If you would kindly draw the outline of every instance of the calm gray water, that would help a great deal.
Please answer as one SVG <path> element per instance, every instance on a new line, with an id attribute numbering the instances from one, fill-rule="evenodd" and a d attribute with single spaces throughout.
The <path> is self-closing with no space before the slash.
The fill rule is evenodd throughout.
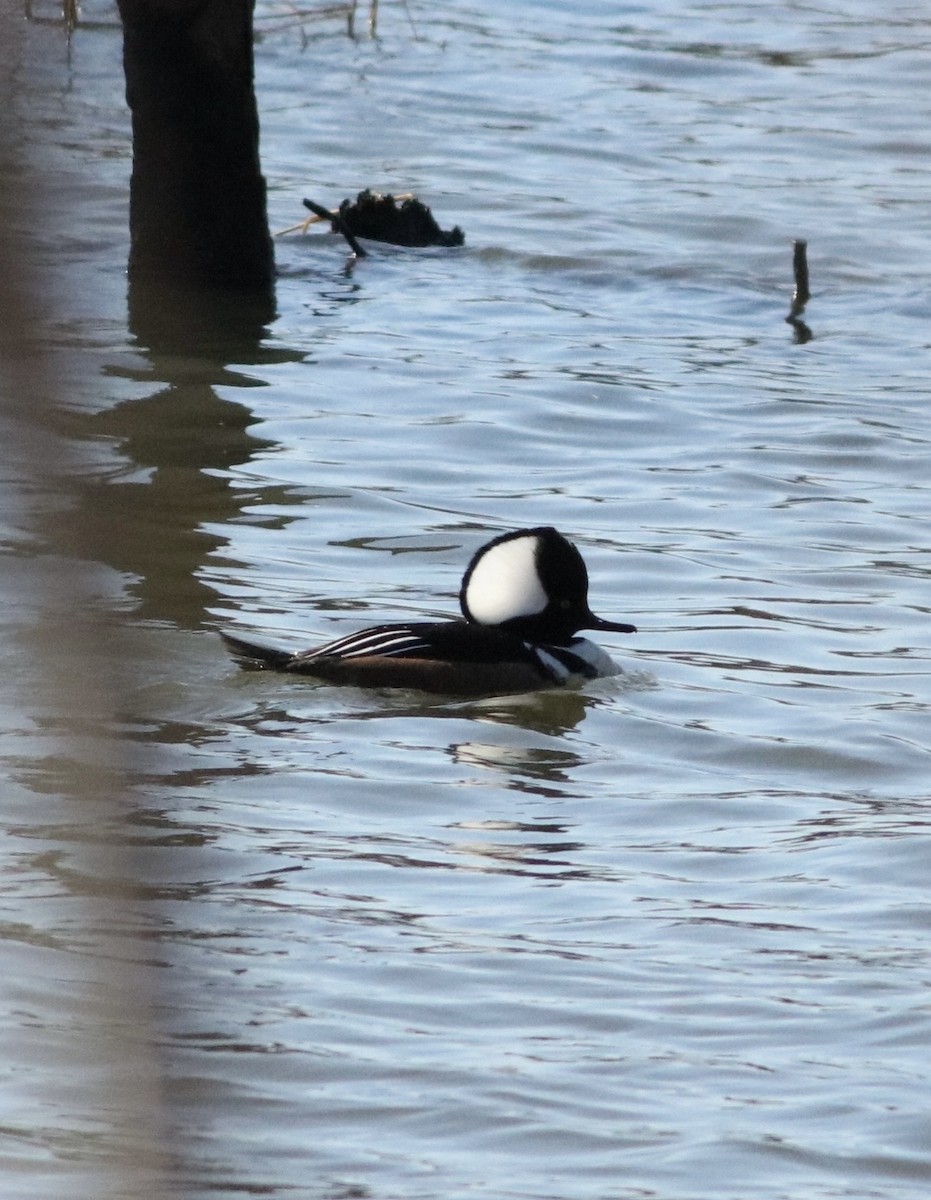
<path id="1" fill-rule="evenodd" d="M 283 5 L 259 4 L 257 72 L 273 228 L 300 221 L 304 194 L 330 204 L 365 187 L 415 192 L 468 237 L 460 252 L 380 250 L 351 267 L 340 240 L 319 230 L 278 239 L 278 316 L 260 338 L 194 325 L 182 343 L 151 345 L 129 331 L 124 273 L 130 148 L 114 10 L 93 2 L 70 40 L 50 3 L 17 24 L 2 61 L 15 227 L 27 252 L 29 306 L 6 316 L 0 649 L 4 675 L 0 1161 L 4 1197 L 349 1199 L 787 1200 L 927 1198 L 931 1185 L 929 816 L 931 811 L 929 304 L 931 19 L 919 3 L 446 3 L 382 4 L 378 39 L 348 39 L 340 23 L 279 23 Z M 339 689 L 234 670 L 213 631 L 222 624 L 300 646 L 380 620 L 453 612 L 462 568 L 480 542 L 509 527 L 554 523 L 584 549 L 597 612 L 638 623 L 637 636 L 604 640 L 627 672 L 579 691 L 470 703 Z M 792 239 L 809 239 L 812 341 L 797 345 L 788 324 Z"/>

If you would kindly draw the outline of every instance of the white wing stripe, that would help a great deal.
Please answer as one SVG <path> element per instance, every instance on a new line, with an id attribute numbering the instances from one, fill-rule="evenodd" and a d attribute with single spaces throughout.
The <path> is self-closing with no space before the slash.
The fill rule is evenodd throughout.
<path id="1" fill-rule="evenodd" d="M 430 644 L 420 635 L 407 628 L 398 627 L 389 629 L 361 631 L 317 648 L 307 656 L 308 658 L 325 657 L 339 657 L 344 658 L 370 656 L 389 656 L 408 655 L 431 649 Z"/>

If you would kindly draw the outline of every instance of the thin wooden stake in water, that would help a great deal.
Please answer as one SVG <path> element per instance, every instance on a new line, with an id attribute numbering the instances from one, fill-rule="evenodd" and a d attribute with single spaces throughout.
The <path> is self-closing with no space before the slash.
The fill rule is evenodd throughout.
<path id="1" fill-rule="evenodd" d="M 807 242 L 803 240 L 796 240 L 793 245 L 793 269 L 795 285 L 789 314 L 785 319 L 794 329 L 796 343 L 803 344 L 809 341 L 813 336 L 810 327 L 800 318 L 810 297 L 809 276 L 807 257 Z"/>
<path id="2" fill-rule="evenodd" d="M 793 309 L 798 316 L 804 308 L 810 298 L 808 265 L 807 260 L 807 241 L 797 239 L 794 243 L 793 252 L 793 267 L 795 282 L 795 289 L 793 297 Z"/>

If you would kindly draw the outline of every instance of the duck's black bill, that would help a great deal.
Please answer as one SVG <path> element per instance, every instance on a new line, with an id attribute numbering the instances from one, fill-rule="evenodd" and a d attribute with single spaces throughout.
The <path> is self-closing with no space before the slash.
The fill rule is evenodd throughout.
<path id="1" fill-rule="evenodd" d="M 637 627 L 628 623 L 611 622 L 592 615 L 592 623 L 585 627 L 594 630 L 598 630 L 623 633 L 637 633 Z"/>

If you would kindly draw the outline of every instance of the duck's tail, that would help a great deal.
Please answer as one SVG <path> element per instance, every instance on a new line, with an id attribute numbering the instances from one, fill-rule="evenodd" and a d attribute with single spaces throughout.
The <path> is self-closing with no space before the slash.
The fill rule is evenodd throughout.
<path id="1" fill-rule="evenodd" d="M 252 669 L 285 669 L 293 657 L 292 652 L 276 648 L 256 644 L 220 631 L 220 635 L 231 653 L 241 666 Z"/>

